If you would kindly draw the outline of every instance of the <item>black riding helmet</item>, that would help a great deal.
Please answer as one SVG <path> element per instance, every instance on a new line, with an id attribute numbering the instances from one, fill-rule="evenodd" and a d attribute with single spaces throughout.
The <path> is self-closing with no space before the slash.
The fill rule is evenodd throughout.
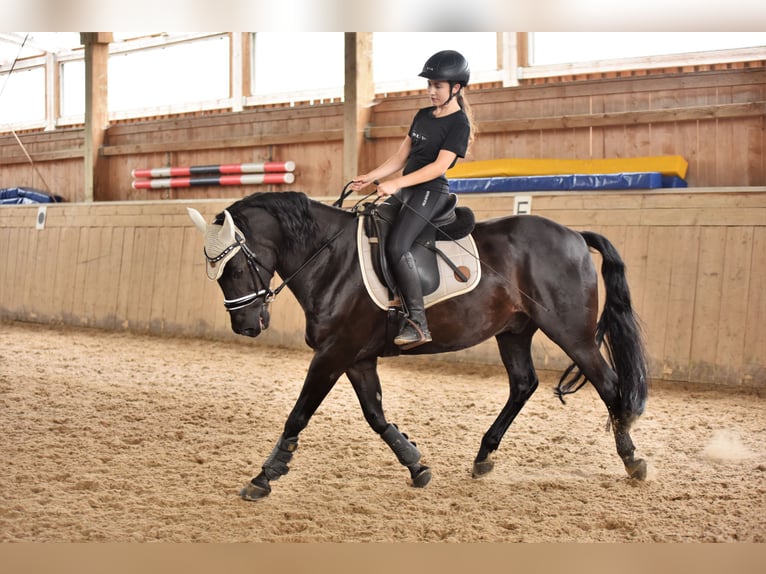
<path id="1" fill-rule="evenodd" d="M 467 60 L 459 52 L 452 50 L 445 50 L 436 53 L 427 60 L 419 76 L 434 80 L 448 81 L 450 84 L 457 83 L 464 87 L 468 84 L 470 76 L 470 70 Z"/>

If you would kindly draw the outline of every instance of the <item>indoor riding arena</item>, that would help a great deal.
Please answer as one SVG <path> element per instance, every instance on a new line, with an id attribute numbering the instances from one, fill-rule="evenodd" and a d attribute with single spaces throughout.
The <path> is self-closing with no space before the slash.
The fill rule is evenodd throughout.
<path id="1" fill-rule="evenodd" d="M 306 317 L 289 285 L 272 302 L 268 329 L 254 339 L 233 334 L 221 287 L 207 277 L 203 237 L 186 212 L 193 207 L 209 222 L 235 201 L 256 192 L 296 191 L 330 205 L 354 176 L 377 167 L 398 148 L 416 110 L 429 105 L 424 82 L 400 91 L 375 86 L 369 59 L 377 33 L 343 33 L 345 86 L 336 94 L 270 100 L 252 91 L 257 35 L 240 32 L 125 39 L 111 33 L 77 33 L 80 46 L 57 54 L 25 51 L 0 65 L 0 78 L 40 68 L 47 81 L 66 82 L 60 71 L 75 59 L 85 65 L 85 105 L 79 116 L 56 97 L 40 121 L 0 130 L 0 414 L 5 439 L 0 442 L 0 542 L 697 542 L 764 543 L 766 530 L 766 45 L 568 66 L 535 66 L 529 55 L 532 33 L 494 33 L 505 68 L 474 76 L 466 91 L 478 130 L 469 155 L 448 172 L 450 188 L 479 221 L 508 216 L 547 218 L 578 231 L 594 231 L 610 239 L 623 258 L 633 306 L 641 322 L 650 378 L 647 408 L 631 429 L 637 456 L 647 461 L 646 479 L 630 478 L 616 449 L 608 411 L 592 384 L 560 399 L 554 391 L 571 360 L 539 331 L 531 347 L 540 386 L 515 419 L 493 456 L 494 470 L 476 479 L 471 473 L 483 436 L 509 398 L 509 381 L 494 339 L 455 353 L 381 357 L 378 362 L 385 416 L 415 443 L 433 477 L 425 488 L 413 487 L 409 472 L 368 424 L 347 375 L 342 375 L 302 432 L 287 474 L 272 482 L 269 498 L 246 502 L 239 493 L 272 454 L 313 359 L 305 334 Z M 115 57 L 203 42 L 221 44 L 231 71 L 228 97 L 195 105 L 150 107 L 140 115 L 109 110 L 105 86 Z M 342 206 L 349 210 L 364 196 L 351 194 Z"/>

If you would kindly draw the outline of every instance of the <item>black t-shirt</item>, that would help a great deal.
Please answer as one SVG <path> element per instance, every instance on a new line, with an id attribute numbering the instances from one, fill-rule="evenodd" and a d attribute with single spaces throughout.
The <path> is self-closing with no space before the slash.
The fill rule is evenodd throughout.
<path id="1" fill-rule="evenodd" d="M 403 171 L 403 175 L 413 172 L 435 161 L 441 149 L 454 152 L 459 157 L 464 157 L 467 149 L 470 132 L 470 123 L 463 109 L 449 115 L 437 118 L 433 116 L 434 107 L 419 109 L 414 118 L 408 132 L 411 142 L 411 150 Z M 445 176 L 442 175 L 436 179 L 420 185 L 428 185 L 434 183 L 446 191 L 448 184 Z M 457 157 L 450 166 L 455 164 Z"/>

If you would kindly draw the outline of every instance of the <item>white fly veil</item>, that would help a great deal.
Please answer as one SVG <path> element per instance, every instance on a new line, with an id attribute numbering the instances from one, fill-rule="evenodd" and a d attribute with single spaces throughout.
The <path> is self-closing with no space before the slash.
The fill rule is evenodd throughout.
<path id="1" fill-rule="evenodd" d="M 206 273 L 209 279 L 216 280 L 222 275 L 226 264 L 231 259 L 241 250 L 241 246 L 238 242 L 236 236 L 243 237 L 242 233 L 235 225 L 229 212 L 224 210 L 225 219 L 223 225 L 213 224 L 207 224 L 203 216 L 196 210 L 192 208 L 186 208 L 196 227 L 204 234 L 204 251 L 206 258 Z"/>

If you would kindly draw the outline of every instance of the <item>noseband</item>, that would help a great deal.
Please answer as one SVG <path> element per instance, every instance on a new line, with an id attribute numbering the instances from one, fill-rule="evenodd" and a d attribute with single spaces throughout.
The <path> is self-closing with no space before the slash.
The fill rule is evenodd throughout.
<path id="1" fill-rule="evenodd" d="M 260 268 L 264 266 L 258 260 L 255 254 L 247 245 L 245 238 L 238 233 L 235 233 L 235 242 L 227 247 L 217 256 L 213 258 L 209 257 L 205 250 L 205 255 L 209 263 L 215 263 L 221 260 L 234 251 L 239 250 L 243 252 L 257 288 L 260 286 L 258 290 L 247 295 L 234 299 L 224 299 L 224 306 L 228 312 L 246 307 L 253 304 L 263 298 L 263 304 L 269 305 L 276 294 L 268 287 L 269 282 L 263 279 Z"/>

